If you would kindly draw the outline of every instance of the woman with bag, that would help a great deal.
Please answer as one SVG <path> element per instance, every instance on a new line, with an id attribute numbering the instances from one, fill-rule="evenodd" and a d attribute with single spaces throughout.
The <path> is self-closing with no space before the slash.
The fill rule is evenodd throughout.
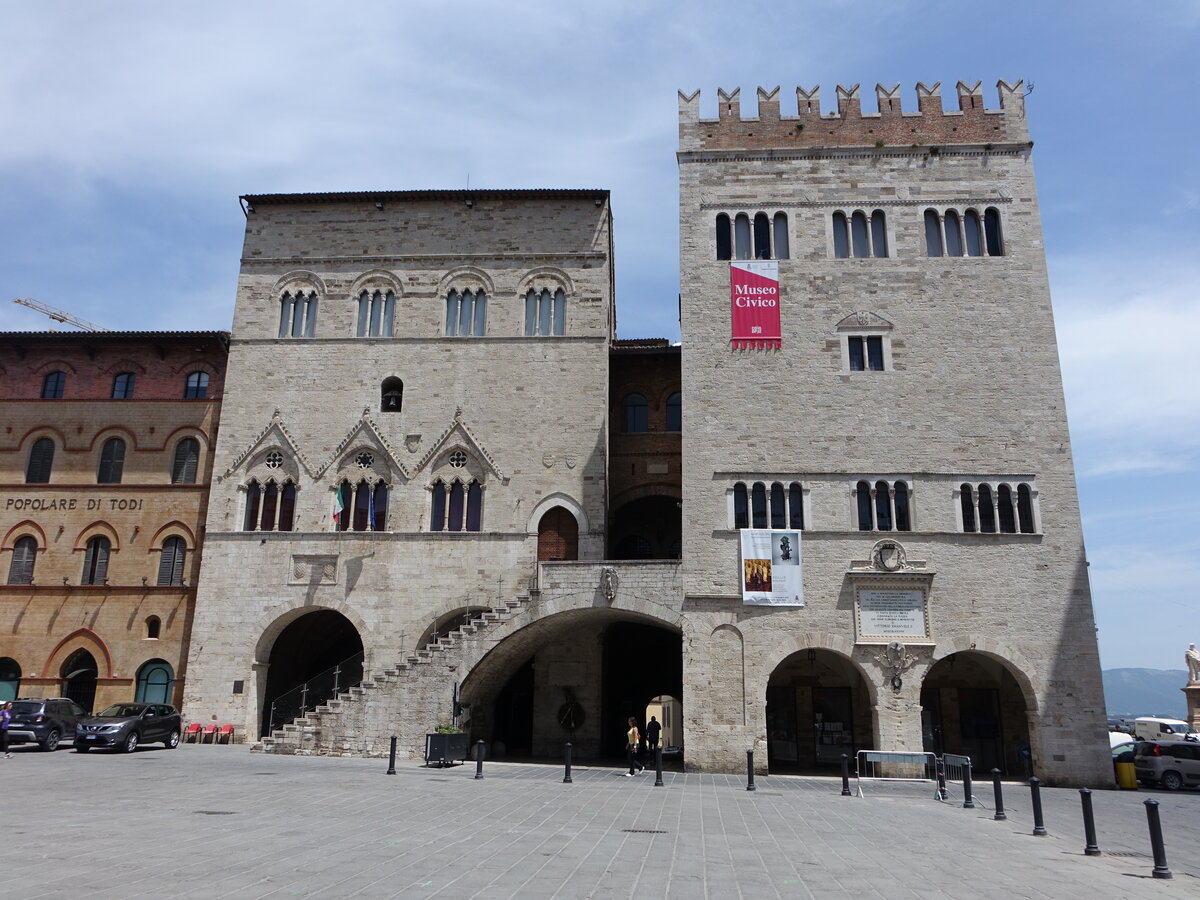
<path id="1" fill-rule="evenodd" d="M 631 777 L 643 770 L 644 766 L 638 758 L 638 752 L 640 748 L 640 736 L 637 724 L 636 718 L 631 716 L 628 720 L 627 741 L 627 753 L 629 764 L 629 771 L 624 777 Z"/>

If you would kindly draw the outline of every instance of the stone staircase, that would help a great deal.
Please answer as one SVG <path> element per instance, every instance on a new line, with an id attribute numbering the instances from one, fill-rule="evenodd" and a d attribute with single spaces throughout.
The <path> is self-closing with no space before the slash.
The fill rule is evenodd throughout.
<path id="1" fill-rule="evenodd" d="M 344 691 L 251 746 L 251 751 L 293 755 L 354 756 L 382 758 L 389 755 L 391 734 L 398 735 L 398 755 L 419 759 L 424 750 L 424 735 L 445 716 L 450 682 L 461 679 L 471 667 L 465 664 L 468 657 L 480 656 L 492 647 L 497 627 L 527 609 L 532 594 L 523 594 L 483 613 L 378 674 L 365 673 L 361 683 Z"/>

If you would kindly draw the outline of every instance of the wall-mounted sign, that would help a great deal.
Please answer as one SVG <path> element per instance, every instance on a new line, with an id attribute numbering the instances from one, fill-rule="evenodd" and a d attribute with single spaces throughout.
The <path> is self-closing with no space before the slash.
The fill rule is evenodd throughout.
<path id="1" fill-rule="evenodd" d="M 757 529 L 741 529 L 741 573 L 743 603 L 753 605 L 780 606 L 804 606 L 803 596 L 800 531 Z"/>
<path id="2" fill-rule="evenodd" d="M 927 605 L 927 587 L 917 584 L 888 586 L 883 583 L 872 585 L 859 583 L 855 587 L 855 611 L 857 638 L 859 642 L 884 642 L 903 639 L 909 642 L 926 642 L 930 641 Z"/>
<path id="3" fill-rule="evenodd" d="M 778 264 L 777 260 L 739 260 L 730 262 L 731 283 L 732 345 L 735 349 L 779 349 L 781 345 L 781 327 Z"/>

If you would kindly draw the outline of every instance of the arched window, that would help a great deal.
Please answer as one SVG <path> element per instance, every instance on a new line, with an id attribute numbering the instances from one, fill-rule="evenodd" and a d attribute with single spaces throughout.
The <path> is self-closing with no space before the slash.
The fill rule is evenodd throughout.
<path id="1" fill-rule="evenodd" d="M 174 536 L 168 538 L 163 542 L 157 579 L 157 586 L 179 586 L 183 584 L 184 567 L 186 552 L 186 545 L 182 537 Z"/>
<path id="2" fill-rule="evenodd" d="M 785 495 L 783 485 L 777 482 L 771 485 L 770 492 L 770 517 L 772 529 L 782 529 L 786 528 L 787 515 Z"/>
<path id="3" fill-rule="evenodd" d="M 751 493 L 751 506 L 753 529 L 764 529 L 768 527 L 766 487 L 762 482 L 756 482 L 753 486 Z"/>
<path id="4" fill-rule="evenodd" d="M 1016 511 L 1014 506 L 1011 487 L 1007 484 L 1000 484 L 997 491 L 997 502 L 1000 533 L 1016 533 Z"/>
<path id="5" fill-rule="evenodd" d="M 41 395 L 42 399 L 62 399 L 64 395 L 66 380 L 66 373 L 61 371 L 56 371 L 47 374 L 44 379 L 42 393 Z"/>
<path id="6" fill-rule="evenodd" d="M 804 526 L 803 503 L 803 491 L 802 486 L 798 483 L 791 483 L 789 487 L 789 527 L 796 530 L 802 530 Z"/>
<path id="7" fill-rule="evenodd" d="M 174 684 L 173 668 L 166 661 L 159 659 L 155 659 L 144 664 L 138 671 L 135 699 L 138 702 L 165 704 L 171 703 Z"/>
<path id="8" fill-rule="evenodd" d="M 924 214 L 925 233 L 927 257 L 940 257 L 944 255 L 940 217 L 934 209 L 927 209 Z"/>
<path id="9" fill-rule="evenodd" d="M 28 585 L 33 583 L 34 570 L 36 562 L 37 542 L 35 538 L 31 536 L 20 537 L 14 544 L 7 584 L 12 585 Z"/>
<path id="10" fill-rule="evenodd" d="M 473 480 L 466 484 L 456 479 L 448 484 L 439 479 L 433 484 L 431 518 L 431 531 L 481 531 L 482 523 L 482 487 L 478 482 Z"/>
<path id="11" fill-rule="evenodd" d="M 474 291 L 466 290 L 462 292 L 451 290 L 447 298 L 446 307 L 445 336 L 481 336 L 486 334 L 486 319 L 487 297 L 483 290 Z"/>
<path id="12" fill-rule="evenodd" d="M 983 236 L 981 230 L 981 224 L 978 214 L 975 210 L 969 209 L 964 214 L 964 227 L 966 250 L 968 256 L 977 257 L 983 255 Z"/>
<path id="13" fill-rule="evenodd" d="M 771 224 L 767 214 L 760 212 L 755 215 L 753 222 L 754 254 L 755 259 L 771 259 L 771 246 L 770 242 L 771 232 Z"/>
<path id="14" fill-rule="evenodd" d="M 968 483 L 963 483 L 960 487 L 960 502 L 963 526 L 963 532 L 972 533 L 977 530 L 974 499 L 974 488 Z"/>
<path id="15" fill-rule="evenodd" d="M 860 211 L 855 211 L 851 218 L 852 253 L 855 258 L 865 258 L 870 257 L 869 229 L 866 215 Z"/>
<path id="16" fill-rule="evenodd" d="M 285 292 L 280 299 L 280 315 L 278 337 L 285 338 L 314 337 L 318 303 L 317 293 L 313 291 L 306 295 L 302 292 L 295 293 Z"/>
<path id="17" fill-rule="evenodd" d="M 869 483 L 865 481 L 859 481 L 856 485 L 856 497 L 858 529 L 864 531 L 873 530 L 873 522 L 871 496 L 871 489 Z"/>
<path id="18" fill-rule="evenodd" d="M 114 378 L 111 395 L 113 399 L 131 399 L 134 393 L 135 379 L 135 374 L 128 372 L 118 373 Z"/>
<path id="19" fill-rule="evenodd" d="M 1018 512 L 1021 533 L 1036 533 L 1036 523 L 1034 519 L 1034 514 L 1031 487 L 1027 484 L 1023 483 L 1018 486 Z"/>
<path id="20" fill-rule="evenodd" d="M 992 493 L 990 486 L 986 484 L 980 484 L 978 488 L 978 509 L 979 531 L 983 533 L 997 533 L 995 511 Z"/>
<path id="21" fill-rule="evenodd" d="M 665 424 L 667 432 L 681 432 L 682 428 L 682 397 L 681 393 L 677 392 L 668 397 L 666 404 L 666 417 Z"/>
<path id="22" fill-rule="evenodd" d="M 103 446 L 97 476 L 97 484 L 119 484 L 122 478 L 126 446 L 123 439 L 115 437 L 106 441 Z"/>
<path id="23" fill-rule="evenodd" d="M 850 242 L 849 229 L 846 215 L 839 210 L 833 214 L 832 220 L 835 258 L 850 258 Z"/>
<path id="24" fill-rule="evenodd" d="M 888 250 L 885 213 L 878 209 L 873 211 L 870 217 L 871 247 L 872 256 L 879 258 L 885 258 L 889 255 Z"/>
<path id="25" fill-rule="evenodd" d="M 292 531 L 295 511 L 296 487 L 291 481 L 286 481 L 280 490 L 279 511 L 277 530 L 282 531 Z"/>
<path id="26" fill-rule="evenodd" d="M 743 529 L 749 527 L 748 498 L 747 486 L 740 482 L 734 485 L 734 529 Z"/>
<path id="27" fill-rule="evenodd" d="M 960 217 L 955 210 L 947 210 L 944 217 L 945 228 L 946 256 L 961 257 L 963 252 Z"/>
<path id="28" fill-rule="evenodd" d="M 530 290 L 526 296 L 525 336 L 544 336 L 553 335 L 560 336 L 565 333 L 565 292 L 560 288 L 552 293 L 547 287 L 540 291 Z"/>
<path id="29" fill-rule="evenodd" d="M 206 399 L 209 382 L 209 377 L 208 373 L 201 371 L 196 371 L 188 375 L 185 382 L 185 386 L 184 399 Z"/>
<path id="30" fill-rule="evenodd" d="M 402 412 L 404 386 L 402 380 L 395 376 L 384 379 L 381 385 L 381 412 Z"/>
<path id="31" fill-rule="evenodd" d="M 648 406 L 646 398 L 638 393 L 631 393 L 622 400 L 622 430 L 627 433 L 643 433 L 648 431 Z"/>
<path id="32" fill-rule="evenodd" d="M 736 215 L 734 223 L 734 245 L 735 258 L 741 260 L 751 258 L 751 226 L 749 216 L 743 213 Z"/>
<path id="33" fill-rule="evenodd" d="M 992 206 L 985 210 L 984 225 L 987 256 L 1004 256 L 1004 251 L 1001 230 L 1000 216 L 998 210 Z"/>
<path id="34" fill-rule="evenodd" d="M 150 616 L 145 619 L 146 635 L 146 639 L 159 639 L 161 630 L 161 620 L 156 616 Z"/>
<path id="35" fill-rule="evenodd" d="M 176 448 L 172 465 L 171 478 L 172 484 L 196 484 L 200 443 L 194 438 L 189 437 L 180 441 Z"/>
<path id="36" fill-rule="evenodd" d="M 875 495 L 876 529 L 882 531 L 892 531 L 892 520 L 889 485 L 884 481 L 878 481 L 875 485 Z"/>
<path id="37" fill-rule="evenodd" d="M 272 480 L 263 485 L 262 498 L 262 506 L 259 524 L 259 531 L 273 531 L 279 497 L 279 491 L 277 483 Z"/>
<path id="38" fill-rule="evenodd" d="M 357 336 L 389 337 L 393 335 L 395 296 L 392 291 L 383 292 L 378 290 L 372 292 L 364 290 L 359 296 L 358 305 Z"/>
<path id="39" fill-rule="evenodd" d="M 911 525 L 909 511 L 909 494 L 907 484 L 902 481 L 897 481 L 893 488 L 896 531 L 911 531 Z"/>
<path id="40" fill-rule="evenodd" d="M 348 480 L 342 481 L 339 487 L 339 500 L 334 507 L 341 506 L 336 518 L 336 526 L 338 531 L 385 531 L 387 507 L 388 487 L 383 481 L 373 484 L 364 478 L 355 483 Z"/>
<path id="41" fill-rule="evenodd" d="M 728 214 L 721 213 L 716 216 L 716 259 L 721 260 L 730 260 L 732 256 L 732 245 L 731 224 Z"/>
<path id="42" fill-rule="evenodd" d="M 257 480 L 252 480 L 247 487 L 247 493 L 243 531 L 256 531 L 262 496 L 261 487 Z"/>
<path id="43" fill-rule="evenodd" d="M 779 211 L 773 218 L 774 238 L 774 254 L 776 259 L 788 259 L 790 254 L 787 217 L 785 213 Z"/>
<path id="44" fill-rule="evenodd" d="M 9 657 L 0 657 L 0 703 L 15 699 L 20 695 L 19 685 L 22 673 L 20 665 L 13 659 Z"/>
<path id="45" fill-rule="evenodd" d="M 29 484 L 40 484 L 49 483 L 52 469 L 55 450 L 55 446 L 51 438 L 40 438 L 32 444 L 27 465 L 25 482 Z"/>
<path id="46" fill-rule="evenodd" d="M 101 535 L 92 538 L 87 542 L 81 584 L 86 585 L 95 585 L 107 583 L 107 570 L 111 545 L 109 540 Z"/>

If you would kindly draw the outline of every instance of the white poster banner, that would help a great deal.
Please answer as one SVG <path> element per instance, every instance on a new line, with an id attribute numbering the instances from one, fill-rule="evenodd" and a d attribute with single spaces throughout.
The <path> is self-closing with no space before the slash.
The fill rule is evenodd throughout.
<path id="1" fill-rule="evenodd" d="M 792 530 L 754 529 L 741 529 L 741 578 L 744 604 L 775 606 L 804 606 L 801 557 L 801 532 Z"/>

